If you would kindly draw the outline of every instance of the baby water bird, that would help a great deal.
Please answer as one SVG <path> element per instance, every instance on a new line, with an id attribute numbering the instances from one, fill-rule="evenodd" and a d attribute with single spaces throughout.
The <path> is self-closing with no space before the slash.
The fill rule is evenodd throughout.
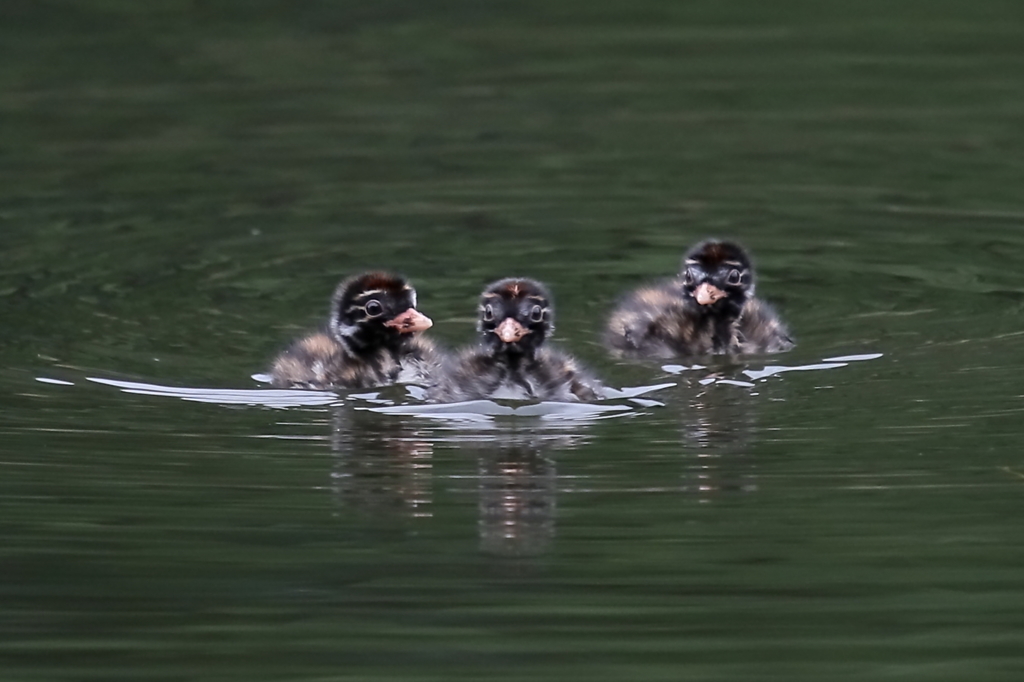
<path id="1" fill-rule="evenodd" d="M 697 244 L 685 255 L 680 274 L 663 284 L 638 289 L 627 296 L 609 318 L 605 338 L 607 345 L 620 354 L 630 356 L 666 357 L 724 354 L 773 353 L 789 350 L 794 344 L 786 327 L 768 304 L 754 297 L 755 285 L 752 263 L 743 248 L 733 242 L 710 240 Z"/>
<path id="2" fill-rule="evenodd" d="M 330 317 L 324 330 L 299 339 L 276 358 L 270 371 L 273 386 L 322 389 L 337 388 L 369 388 L 401 382 L 426 383 L 434 367 L 440 366 L 440 357 L 432 343 L 418 334 L 432 326 L 432 321 L 416 309 L 416 291 L 403 277 L 385 272 L 369 272 L 347 279 L 339 284 L 331 298 Z"/>
<path id="3" fill-rule="evenodd" d="M 479 302 L 477 328 L 480 342 L 450 358 L 438 382 L 427 390 L 427 399 L 434 402 L 445 402 L 495 398 L 528 399 L 555 401 L 596 400 L 601 385 L 576 363 L 571 356 L 544 344 L 554 330 L 554 312 L 552 298 L 544 286 L 535 280 L 524 278 L 506 278 L 493 283 L 483 291 Z"/>

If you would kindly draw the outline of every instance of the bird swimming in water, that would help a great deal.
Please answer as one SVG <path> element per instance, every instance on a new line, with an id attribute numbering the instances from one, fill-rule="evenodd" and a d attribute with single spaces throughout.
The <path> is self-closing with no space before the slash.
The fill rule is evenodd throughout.
<path id="1" fill-rule="evenodd" d="M 273 385 L 280 387 L 326 389 L 336 388 L 353 389 L 369 388 L 399 383 L 426 383 L 440 363 L 440 356 L 433 344 L 419 333 L 432 326 L 432 321 L 417 310 L 415 289 L 401 276 L 385 272 L 368 272 L 345 280 L 338 285 L 331 299 L 329 318 L 325 329 L 297 340 L 274 360 L 270 373 Z"/>
<path id="2" fill-rule="evenodd" d="M 426 396 L 432 402 L 446 402 L 498 398 L 558 401 L 594 400 L 599 398 L 600 384 L 569 355 L 545 343 L 554 330 L 554 311 L 552 297 L 542 283 L 526 278 L 507 278 L 492 283 L 483 291 L 479 300 L 477 326 L 479 341 L 477 345 L 463 350 L 449 359 L 437 382 L 428 389 Z"/>
<path id="3" fill-rule="evenodd" d="M 709 240 L 698 244 L 685 254 L 680 273 L 668 282 L 638 289 L 627 295 L 610 316 L 605 335 L 606 344 L 619 355 L 660 358 L 725 354 L 777 353 L 791 349 L 795 345 L 787 329 L 770 305 L 754 297 L 755 287 L 754 271 L 750 260 L 743 248 L 733 242 Z"/>

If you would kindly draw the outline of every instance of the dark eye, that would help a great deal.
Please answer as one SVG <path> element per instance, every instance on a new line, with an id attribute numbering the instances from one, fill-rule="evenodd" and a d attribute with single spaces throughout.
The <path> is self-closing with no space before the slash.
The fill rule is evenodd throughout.
<path id="1" fill-rule="evenodd" d="M 539 305 L 535 305 L 532 309 L 530 315 L 531 321 L 536 322 L 540 322 L 543 317 L 543 310 Z"/>
<path id="2" fill-rule="evenodd" d="M 374 299 L 369 301 L 364 308 L 366 312 L 369 317 L 377 317 L 383 313 L 383 308 L 379 301 Z"/>
<path id="3" fill-rule="evenodd" d="M 687 269 L 684 273 L 683 278 L 683 283 L 688 286 L 694 284 L 695 280 L 694 276 L 691 270 Z"/>
<path id="4" fill-rule="evenodd" d="M 494 318 L 494 312 L 492 307 L 490 304 L 486 304 L 483 310 L 483 319 L 486 321 L 492 321 Z"/>
<path id="5" fill-rule="evenodd" d="M 738 285 L 741 280 L 741 274 L 739 270 L 733 269 L 728 273 L 726 281 L 728 285 Z"/>

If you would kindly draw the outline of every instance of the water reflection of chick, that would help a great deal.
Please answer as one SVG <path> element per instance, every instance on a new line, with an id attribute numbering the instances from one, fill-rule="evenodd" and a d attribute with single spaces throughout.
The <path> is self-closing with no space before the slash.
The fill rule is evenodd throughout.
<path id="1" fill-rule="evenodd" d="M 607 345 L 620 355 L 653 357 L 692 356 L 720 354 L 775 353 L 791 349 L 793 343 L 785 326 L 768 304 L 754 297 L 754 271 L 748 255 L 739 245 L 729 242 L 707 241 L 697 245 L 686 254 L 680 275 L 664 284 L 641 288 L 628 295 L 609 318 L 605 337 Z"/>
<path id="2" fill-rule="evenodd" d="M 428 390 L 427 398 L 435 403 L 494 398 L 525 399 L 556 401 L 594 400 L 598 398 L 599 384 L 567 354 L 544 343 L 554 330 L 554 310 L 552 298 L 544 286 L 534 280 L 523 278 L 509 278 L 492 283 L 482 293 L 478 310 L 479 345 L 463 351 L 449 361 L 438 382 Z"/>
<path id="3" fill-rule="evenodd" d="M 555 534 L 555 521 L 557 482 L 555 460 L 539 448 L 523 444 L 480 453 L 478 461 L 479 471 L 479 514 L 478 521 L 481 552 L 492 555 L 510 557 L 536 556 L 544 553 L 550 546 Z"/>
<path id="4" fill-rule="evenodd" d="M 371 516 L 432 517 L 432 474 L 433 444 L 412 426 L 394 419 L 341 405 L 332 415 L 331 447 L 335 457 L 332 488 L 340 504 Z"/>
<path id="5" fill-rule="evenodd" d="M 702 502 L 709 502 L 724 494 L 746 492 L 757 490 L 751 449 L 757 424 L 757 398 L 746 387 L 717 384 L 702 385 L 695 378 L 684 382 L 683 387 L 687 397 L 678 412 L 684 456 L 682 477 L 684 489 Z M 715 376 L 700 375 L 704 381 Z"/>

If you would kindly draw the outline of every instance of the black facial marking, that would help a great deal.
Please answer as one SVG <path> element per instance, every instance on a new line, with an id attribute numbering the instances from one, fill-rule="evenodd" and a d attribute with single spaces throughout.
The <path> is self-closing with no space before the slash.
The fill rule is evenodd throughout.
<path id="1" fill-rule="evenodd" d="M 550 294 L 540 282 L 526 278 L 507 278 L 493 283 L 487 287 L 481 295 L 478 324 L 482 342 L 497 353 L 512 356 L 532 355 L 553 331 L 553 308 Z M 495 332 L 499 325 L 510 317 L 530 331 L 516 342 L 504 343 Z"/>
<path id="2" fill-rule="evenodd" d="M 332 298 L 330 328 L 332 335 L 355 353 L 370 353 L 382 349 L 396 351 L 406 340 L 399 331 L 384 324 L 415 305 L 415 290 L 400 276 L 382 272 L 371 272 L 350 278 L 338 285 Z"/>
<path id="3" fill-rule="evenodd" d="M 753 292 L 753 269 L 749 258 L 742 247 L 733 242 L 710 240 L 697 244 L 686 253 L 683 262 L 681 275 L 683 303 L 703 317 L 709 315 L 726 318 L 735 318 Z M 726 296 L 708 305 L 699 305 L 693 296 L 698 287 L 706 283 L 722 291 Z"/>

